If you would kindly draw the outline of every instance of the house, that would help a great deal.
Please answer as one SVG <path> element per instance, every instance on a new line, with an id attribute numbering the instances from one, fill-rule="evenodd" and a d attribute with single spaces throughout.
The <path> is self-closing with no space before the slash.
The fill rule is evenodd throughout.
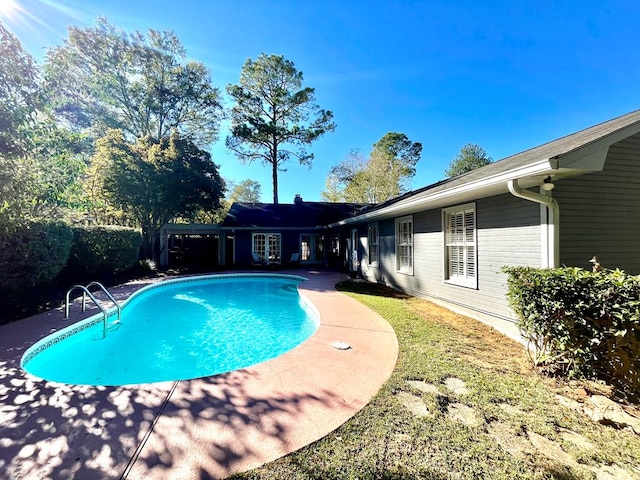
<path id="1" fill-rule="evenodd" d="M 340 228 L 331 229 L 326 226 L 351 216 L 367 205 L 351 203 L 306 202 L 297 194 L 292 204 L 243 203 L 239 202 L 233 203 L 220 229 L 228 240 L 224 243 L 227 249 L 232 248 L 233 252 L 225 251 L 224 258 L 231 260 L 226 262 L 227 266 L 249 266 L 253 264 L 279 265 L 286 264 L 292 259 L 292 255 L 297 254 L 296 264 L 302 265 L 341 268 L 342 260 L 340 256 L 339 235 Z"/>
<path id="2" fill-rule="evenodd" d="M 416 296 L 430 299 L 485 321 L 511 336 L 519 336 L 506 297 L 506 276 L 502 271 L 503 266 L 555 267 L 564 265 L 590 268 L 589 260 L 596 254 L 604 267 L 622 269 L 634 275 L 640 272 L 640 115 L 639 110 L 506 158 L 463 175 L 428 186 L 383 203 L 367 208 L 327 227 L 346 229 L 355 247 L 350 254 L 357 258 L 358 272 L 365 279 L 386 284 Z"/>
<path id="3" fill-rule="evenodd" d="M 369 281 L 382 283 L 418 297 L 427 298 L 486 322 L 515 339 L 520 336 L 506 298 L 506 275 L 501 271 L 504 266 L 558 267 L 563 265 L 590 268 L 589 260 L 596 254 L 604 267 L 622 269 L 634 275 L 640 272 L 640 114 L 638 110 L 506 158 L 468 173 L 430 185 L 377 205 L 305 202 L 298 195 L 293 204 L 258 204 L 234 203 L 219 231 L 226 241 L 219 241 L 218 257 L 222 267 L 252 265 L 255 252 L 261 264 L 284 264 L 292 253 L 299 253 L 301 265 L 318 265 L 347 270 Z"/>

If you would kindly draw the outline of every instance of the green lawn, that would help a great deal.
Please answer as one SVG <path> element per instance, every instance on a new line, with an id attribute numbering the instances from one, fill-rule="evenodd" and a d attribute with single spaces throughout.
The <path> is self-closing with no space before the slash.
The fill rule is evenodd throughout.
<path id="1" fill-rule="evenodd" d="M 577 395 L 573 389 L 540 376 L 530 369 L 523 347 L 476 321 L 457 315 L 423 300 L 393 295 L 378 286 L 347 281 L 339 287 L 383 316 L 395 328 L 400 347 L 398 363 L 390 379 L 365 408 L 332 434 L 294 453 L 253 471 L 234 476 L 235 479 L 491 479 L 607 479 L 640 478 L 640 437 L 632 432 L 595 424 L 585 416 L 559 403 L 556 394 Z"/>

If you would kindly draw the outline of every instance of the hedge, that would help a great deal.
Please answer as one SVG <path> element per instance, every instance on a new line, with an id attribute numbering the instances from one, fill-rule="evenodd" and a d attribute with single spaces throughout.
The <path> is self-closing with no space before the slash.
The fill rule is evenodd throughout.
<path id="1" fill-rule="evenodd" d="M 49 282 L 55 278 L 65 265 L 69 256 L 73 235 L 71 228 L 62 223 L 54 222 L 36 221 L 18 227 L 10 233 L 0 234 L 0 290 L 15 291 L 29 288 Z"/>
<path id="2" fill-rule="evenodd" d="M 629 275 L 620 270 L 606 270 L 594 272 L 578 268 L 538 269 L 530 267 L 507 267 L 503 269 L 508 275 L 508 298 L 511 306 L 519 318 L 519 326 L 522 336 L 532 344 L 535 364 L 555 367 L 560 372 L 570 377 L 595 378 L 605 379 L 624 391 L 637 396 L 640 391 L 640 276 Z"/>
<path id="3" fill-rule="evenodd" d="M 73 241 L 67 267 L 63 273 L 67 276 L 74 276 L 83 279 L 90 277 L 99 277 L 115 274 L 129 270 L 135 266 L 139 259 L 139 254 L 142 238 L 138 230 L 126 227 L 112 226 L 93 226 L 91 227 L 73 227 Z"/>

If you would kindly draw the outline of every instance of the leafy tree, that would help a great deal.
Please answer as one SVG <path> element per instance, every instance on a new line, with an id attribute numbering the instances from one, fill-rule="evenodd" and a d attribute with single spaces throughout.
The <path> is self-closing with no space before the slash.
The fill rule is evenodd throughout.
<path id="1" fill-rule="evenodd" d="M 146 253 L 152 259 L 156 258 L 156 243 L 160 227 L 177 217 L 189 220 L 203 210 L 213 210 L 219 207 L 224 190 L 224 183 L 219 174 L 217 165 L 211 161 L 211 155 L 197 147 L 190 139 L 182 137 L 176 132 L 158 142 L 149 136 L 133 144 L 127 142 L 122 131 L 111 130 L 98 142 L 91 169 L 91 179 L 105 194 L 109 203 L 118 206 L 132 216 L 142 228 L 145 237 Z"/>
<path id="2" fill-rule="evenodd" d="M 234 202 L 259 203 L 261 198 L 261 186 L 259 182 L 250 179 L 246 179 L 233 187 L 229 196 L 229 201 L 230 203 Z"/>
<path id="3" fill-rule="evenodd" d="M 186 62 L 186 53 L 180 41 L 173 32 L 150 30 L 146 36 L 137 31 L 131 34 L 119 31 L 102 17 L 94 28 L 69 27 L 68 37 L 62 45 L 48 52 L 45 66 L 46 70 L 47 88 L 53 92 L 56 112 L 76 128 L 94 127 L 97 138 L 111 128 L 121 129 L 129 141 L 146 137 L 158 142 L 176 129 L 181 137 L 201 146 L 207 145 L 217 137 L 221 108 L 218 90 L 212 86 L 209 71 L 201 62 Z"/>
<path id="4" fill-rule="evenodd" d="M 21 218 L 28 207 L 28 196 L 35 177 L 25 157 L 26 147 L 20 132 L 28 125 L 31 114 L 34 110 L 33 92 L 37 89 L 37 69 L 32 57 L 24 51 L 19 41 L 0 23 L 0 234 L 7 231 Z"/>
<path id="5" fill-rule="evenodd" d="M 24 51 L 18 39 L 12 34 L 0 23 L 0 155 L 2 159 L 24 155 L 27 149 L 20 131 L 31 122 L 38 105 L 38 69 L 33 58 Z"/>
<path id="6" fill-rule="evenodd" d="M 415 174 L 417 163 L 421 157 L 422 145 L 418 142 L 411 142 L 405 134 L 394 132 L 389 132 L 373 145 L 370 155 L 366 157 L 358 151 L 351 152 L 342 162 L 331 169 L 325 183 L 326 190 L 321 193 L 324 200 L 331 201 L 343 201 L 363 203 L 377 203 L 385 201 L 400 195 L 409 189 L 410 181 Z"/>
<path id="7" fill-rule="evenodd" d="M 373 145 L 373 152 L 376 152 L 389 155 L 393 161 L 398 163 L 400 168 L 402 177 L 410 179 L 415 175 L 416 171 L 415 167 L 421 156 L 422 148 L 422 144 L 418 142 L 412 142 L 405 134 L 396 132 L 389 132 Z"/>
<path id="8" fill-rule="evenodd" d="M 343 192 L 344 186 L 340 185 L 340 180 L 335 173 L 330 172 L 325 180 L 325 190 L 321 192 L 321 199 L 328 202 L 340 202 L 344 201 L 345 197 Z"/>
<path id="9" fill-rule="evenodd" d="M 30 154 L 38 171 L 39 180 L 37 194 L 34 198 L 35 206 L 39 206 L 37 216 L 53 216 L 60 218 L 72 211 L 82 207 L 83 202 L 81 185 L 80 180 L 87 167 L 93 147 L 91 139 L 87 135 L 59 127 L 49 118 L 43 118 L 31 132 L 33 147 Z"/>
<path id="10" fill-rule="evenodd" d="M 322 199 L 327 201 L 336 202 L 351 201 L 358 202 L 367 197 L 366 190 L 367 189 L 365 176 L 369 176 L 367 172 L 369 159 L 363 155 L 361 151 L 357 150 L 353 150 L 347 154 L 344 160 L 337 165 L 332 167 L 325 182 L 326 190 L 321 193 Z"/>
<path id="11" fill-rule="evenodd" d="M 305 147 L 326 133 L 335 129 L 332 112 L 320 109 L 315 103 L 314 88 L 303 87 L 303 74 L 295 68 L 294 64 L 282 56 L 261 54 L 255 61 L 248 59 L 242 68 L 239 85 L 228 85 L 227 90 L 235 102 L 231 112 L 231 133 L 226 140 L 227 147 L 238 156 L 241 161 L 250 163 L 258 159 L 267 164 L 271 164 L 273 187 L 273 202 L 278 204 L 278 171 L 283 171 L 283 165 L 292 157 L 296 158 L 300 164 L 311 167 L 314 154 L 306 152 Z M 297 152 L 285 147 L 297 148 Z"/>
<path id="12" fill-rule="evenodd" d="M 18 39 L 0 24 L 0 232 L 7 233 L 26 222 L 30 222 L 37 218 L 57 219 L 60 213 L 54 208 L 61 203 L 63 193 L 76 179 L 71 163 L 61 157 L 54 138 L 59 130 L 50 122 L 42 110 L 44 105 L 39 83 L 39 69 L 31 56 L 24 51 Z"/>
<path id="13" fill-rule="evenodd" d="M 261 199 L 261 186 L 258 181 L 247 179 L 237 184 L 225 179 L 225 183 L 227 190 L 231 192 L 221 203 L 220 208 L 214 211 L 202 211 L 196 216 L 195 221 L 199 223 L 222 223 L 234 202 L 259 203 Z"/>
<path id="14" fill-rule="evenodd" d="M 444 173 L 448 177 L 454 177 L 471 171 L 494 162 L 492 158 L 488 156 L 487 152 L 483 148 L 476 144 L 468 144 L 463 146 L 457 156 L 453 159 Z"/>
<path id="15" fill-rule="evenodd" d="M 34 188 L 38 180 L 37 173 L 29 159 L 18 157 L 4 157 L 0 154 L 0 234 L 9 232 L 18 225 L 32 217 L 31 210 Z"/>
<path id="16" fill-rule="evenodd" d="M 85 169 L 92 148 L 85 135 L 60 128 L 42 113 L 38 112 L 36 121 L 30 122 L 28 126 L 21 128 L 21 135 L 25 140 L 23 144 L 26 148 L 23 154 L 6 157 L 0 163 L 0 223 L 7 225 L 16 225 L 22 221 L 31 221 L 35 219 L 61 220 L 68 216 L 70 212 L 79 208 L 82 204 L 80 178 Z"/>

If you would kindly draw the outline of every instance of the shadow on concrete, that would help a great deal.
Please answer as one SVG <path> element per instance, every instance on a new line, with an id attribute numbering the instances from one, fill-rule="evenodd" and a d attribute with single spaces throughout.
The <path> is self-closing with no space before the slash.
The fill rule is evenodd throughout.
<path id="1" fill-rule="evenodd" d="M 20 366 L 20 359 L 25 350 L 37 340 L 97 311 L 92 307 L 84 314 L 76 313 L 72 320 L 63 320 L 63 312 L 58 309 L 0 327 L 0 478 L 17 479 L 44 478 L 58 479 L 155 478 L 220 478 L 235 472 L 254 467 L 287 453 L 295 442 L 291 428 L 298 417 L 305 417 L 305 410 L 314 404 L 326 408 L 342 408 L 342 400 L 326 390 L 318 389 L 312 393 L 287 389 L 261 389 L 260 385 L 277 383 L 279 378 L 259 378 L 248 369 L 210 377 L 185 381 L 115 387 L 76 386 L 41 380 L 23 371 Z M 120 300 L 143 285 L 137 285 L 115 290 L 114 295 Z M 315 287 L 322 291 L 332 289 L 334 280 L 330 277 Z M 307 272 L 295 272 L 306 276 L 315 274 Z M 72 310 L 79 313 L 77 301 Z M 67 368 L 83 368 L 80 364 Z"/>
<path id="2" fill-rule="evenodd" d="M 329 405 L 340 402 L 332 393 L 313 394 L 288 392 L 282 395 L 257 395 L 244 387 L 255 379 L 248 378 L 249 373 L 243 370 L 196 381 L 180 382 L 158 421 L 152 434 L 130 468 L 131 478 L 159 479 L 172 478 L 223 478 L 235 472 L 243 471 L 273 460 L 288 452 L 290 444 L 296 440 L 291 433 L 292 419 L 300 415 L 312 404 Z"/>
<path id="3" fill-rule="evenodd" d="M 279 421 L 279 415 L 294 417 L 309 403 L 331 404 L 340 401 L 328 393 L 321 395 L 288 393 L 281 396 L 259 396 L 244 389 L 250 374 L 243 370 L 203 379 L 155 384 L 118 387 L 73 386 L 39 380 L 4 362 L 0 368 L 0 478 L 103 479 L 108 478 L 219 478 L 243 469 L 251 459 L 259 464 L 264 460 L 264 441 L 259 437 L 266 435 L 275 448 L 271 448 L 277 458 L 278 452 L 285 451 L 290 440 L 286 421 Z"/>

